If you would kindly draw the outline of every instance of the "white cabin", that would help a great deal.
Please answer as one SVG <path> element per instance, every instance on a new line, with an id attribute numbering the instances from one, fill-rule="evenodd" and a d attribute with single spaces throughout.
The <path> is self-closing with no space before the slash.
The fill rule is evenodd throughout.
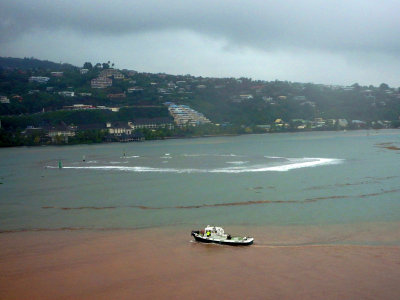
<path id="1" fill-rule="evenodd" d="M 204 231 L 206 236 L 226 236 L 225 232 L 224 234 L 224 229 L 222 227 L 218 227 L 207 225 Z M 210 232 L 210 235 L 208 235 L 208 232 Z"/>

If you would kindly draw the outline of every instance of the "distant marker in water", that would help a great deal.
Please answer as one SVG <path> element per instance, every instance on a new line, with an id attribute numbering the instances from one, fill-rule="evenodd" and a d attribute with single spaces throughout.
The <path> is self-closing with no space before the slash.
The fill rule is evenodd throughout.
<path id="1" fill-rule="evenodd" d="M 86 161 L 85 156 L 84 154 L 83 158 L 83 162 L 85 162 Z"/>

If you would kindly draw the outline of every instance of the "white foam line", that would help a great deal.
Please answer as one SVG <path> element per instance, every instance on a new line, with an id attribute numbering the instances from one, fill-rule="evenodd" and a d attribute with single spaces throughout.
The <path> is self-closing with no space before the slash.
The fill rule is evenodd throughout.
<path id="1" fill-rule="evenodd" d="M 234 154 L 230 153 L 232 154 L 183 154 L 183 156 L 188 157 L 210 157 L 208 156 L 217 157 L 240 157 L 243 155 L 238 155 Z"/>
<path id="2" fill-rule="evenodd" d="M 230 164 L 239 165 L 248 163 L 248 161 L 230 161 L 232 162 L 227 162 L 225 163 Z"/>
<path id="3" fill-rule="evenodd" d="M 253 166 L 253 168 L 235 167 L 222 169 L 218 169 L 210 171 L 212 173 L 233 173 L 256 172 L 265 172 L 272 171 L 283 172 L 295 169 L 311 167 L 315 167 L 325 165 L 330 165 L 339 164 L 344 161 L 340 159 L 320 158 L 305 158 L 303 159 L 308 161 L 301 161 L 301 159 L 296 159 L 296 162 L 283 165 L 262 167 Z"/>
<path id="4" fill-rule="evenodd" d="M 297 169 L 311 167 L 315 167 L 325 165 L 330 165 L 339 164 L 344 161 L 340 159 L 322 158 L 305 158 L 302 160 L 308 160 L 284 165 L 272 166 L 263 166 L 241 167 L 222 168 L 216 169 L 190 169 L 162 168 L 157 168 L 138 166 L 135 167 L 121 166 L 66 166 L 62 168 L 67 169 L 83 169 L 106 170 L 114 170 L 136 172 L 150 172 L 173 173 L 233 173 L 266 172 L 273 171 L 282 172 Z M 46 168 L 57 168 L 59 167 L 49 166 Z"/>
<path id="5" fill-rule="evenodd" d="M 330 165 L 339 164 L 343 162 L 343 160 L 341 159 L 320 158 L 315 158 L 315 160 L 311 161 L 302 162 L 298 162 L 290 164 L 278 166 L 270 167 L 266 168 L 267 171 L 288 171 L 294 169 L 304 168 L 309 167 L 313 167 L 325 165 Z"/>

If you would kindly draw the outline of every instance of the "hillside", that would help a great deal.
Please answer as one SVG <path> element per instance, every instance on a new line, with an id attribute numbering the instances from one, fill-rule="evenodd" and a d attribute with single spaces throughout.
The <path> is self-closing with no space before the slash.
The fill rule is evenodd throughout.
<path id="1" fill-rule="evenodd" d="M 73 68 L 74 66 L 67 64 L 56 63 L 49 61 L 45 60 L 41 60 L 33 58 L 22 58 L 0 57 L 0 69 L 14 69 L 27 70 L 42 69 L 46 69 L 56 71 L 68 68 Z"/>
<path id="2" fill-rule="evenodd" d="M 185 105 L 202 114 L 214 124 L 231 127 L 232 132 L 252 132 L 284 130 L 316 130 L 345 128 L 379 128 L 399 126 L 400 106 L 400 89 L 391 87 L 383 83 L 379 86 L 361 86 L 356 83 L 351 86 L 340 86 L 280 81 L 255 81 L 249 78 L 210 78 L 180 75 L 141 73 L 131 70 L 123 70 L 113 69 L 110 62 L 93 64 L 88 62 L 81 68 L 66 64 L 61 64 L 33 59 L 0 58 L 0 115 L 3 129 L 10 131 L 22 131 L 28 126 L 56 125 L 61 122 L 74 125 L 112 121 L 132 121 L 143 118 L 151 119 L 169 117 L 168 106 L 172 103 L 179 105 Z"/>

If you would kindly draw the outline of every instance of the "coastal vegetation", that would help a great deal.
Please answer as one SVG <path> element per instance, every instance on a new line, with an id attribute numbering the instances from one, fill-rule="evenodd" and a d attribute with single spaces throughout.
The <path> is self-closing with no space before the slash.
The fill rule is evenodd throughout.
<path id="1" fill-rule="evenodd" d="M 168 103 L 188 106 L 206 116 L 212 123 L 195 126 L 181 126 L 134 129 L 143 135 L 145 139 L 272 132 L 283 131 L 327 130 L 370 128 L 400 128 L 400 88 L 393 88 L 384 83 L 377 86 L 362 86 L 356 83 L 350 86 L 343 86 L 281 81 L 264 81 L 247 78 L 214 78 L 179 75 L 142 73 L 131 70 L 117 70 L 112 62 L 96 63 L 87 62 L 81 67 L 38 60 L 33 58 L 0 58 L 0 119 L 1 123 L 0 138 L 0 146 L 29 145 L 52 143 L 92 143 L 104 141 L 107 131 L 104 124 L 108 122 L 135 122 L 135 120 L 152 120 L 164 118 L 174 122 L 168 111 Z M 61 125 L 78 127 L 77 131 L 67 139 L 45 139 L 46 132 L 38 130 L 33 134 L 25 135 L 27 128 L 43 128 Z M 108 76 L 112 81 L 110 86 L 99 88 L 94 87 L 93 79 L 103 78 L 105 70 L 112 70 Z M 93 126 L 89 129 L 80 130 L 78 126 L 87 127 Z"/>

